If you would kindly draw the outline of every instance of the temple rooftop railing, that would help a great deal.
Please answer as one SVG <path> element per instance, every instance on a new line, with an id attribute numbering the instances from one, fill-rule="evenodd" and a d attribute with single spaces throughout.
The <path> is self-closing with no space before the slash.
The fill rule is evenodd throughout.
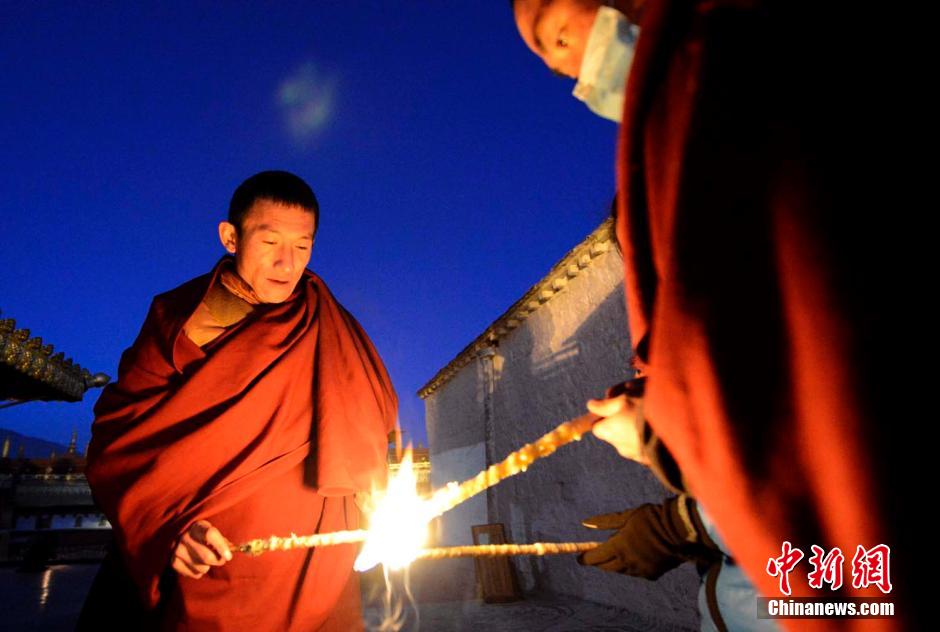
<path id="1" fill-rule="evenodd" d="M 0 402 L 14 400 L 4 404 L 0 404 L 0 408 L 27 401 L 80 401 L 87 389 L 105 386 L 111 378 L 103 373 L 93 374 L 73 361 L 62 352 L 54 353 L 53 345 L 44 343 L 40 337 L 31 337 L 30 330 L 16 327 L 14 319 L 0 319 Z"/>

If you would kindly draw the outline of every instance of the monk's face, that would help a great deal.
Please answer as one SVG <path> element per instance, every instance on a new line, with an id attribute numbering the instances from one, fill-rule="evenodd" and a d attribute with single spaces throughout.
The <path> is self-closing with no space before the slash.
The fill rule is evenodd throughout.
<path id="1" fill-rule="evenodd" d="M 516 24 L 521 36 L 530 50 L 543 60 L 548 67 L 557 73 L 573 78 L 578 76 L 587 41 L 592 29 L 595 17 L 600 4 L 599 0 L 515 0 L 513 9 Z"/>
<path id="2" fill-rule="evenodd" d="M 240 231 L 226 221 L 220 225 L 220 236 L 226 249 L 235 255 L 236 267 L 239 276 L 249 283 L 262 302 L 269 303 L 282 303 L 292 294 L 310 259 L 315 227 L 315 218 L 313 213 L 301 207 L 265 200 L 257 200 L 245 215 Z"/>

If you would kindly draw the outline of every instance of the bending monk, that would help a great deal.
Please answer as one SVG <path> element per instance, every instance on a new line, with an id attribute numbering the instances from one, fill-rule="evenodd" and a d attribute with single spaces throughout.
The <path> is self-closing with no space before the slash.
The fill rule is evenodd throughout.
<path id="1" fill-rule="evenodd" d="M 931 461 L 922 451 L 933 442 L 913 440 L 905 407 L 919 400 L 903 351 L 917 348 L 906 337 L 922 337 L 897 289 L 919 269 L 905 261 L 914 233 L 905 195 L 917 189 L 908 160 L 873 160 L 872 156 L 905 156 L 902 143 L 924 119 L 907 110 L 917 56 L 886 36 L 878 45 L 879 85 L 872 91 L 872 68 L 857 60 L 867 17 L 834 4 L 740 0 L 513 0 L 515 22 L 526 45 L 556 72 L 577 79 L 575 94 L 599 115 L 619 121 L 617 234 L 623 252 L 629 337 L 636 368 L 645 379 L 645 389 L 590 403 L 594 412 L 605 417 L 594 431 L 625 455 L 656 465 L 650 446 L 674 466 L 666 483 L 694 495 L 740 566 L 765 596 L 875 598 L 899 603 L 896 619 L 787 620 L 792 629 L 894 629 L 929 616 L 917 612 L 930 598 L 913 597 L 925 584 L 917 582 L 919 506 L 900 492 L 920 477 L 910 470 Z M 817 582 L 811 578 L 813 545 L 844 564 L 845 581 Z M 807 557 L 788 575 L 780 562 L 791 544 Z M 627 536 L 600 551 L 629 556 Z M 749 623 L 759 623 L 752 599 Z M 895 38 L 917 39 L 904 29 Z"/>
<path id="2" fill-rule="evenodd" d="M 137 341 L 121 357 L 118 380 L 104 391 L 96 406 L 87 473 L 95 498 L 113 526 L 118 553 L 107 560 L 86 604 L 79 627 L 92 627 L 104 611 L 113 624 L 119 576 L 131 577 L 144 607 L 129 616 L 144 617 L 149 625 L 164 629 L 361 630 L 357 577 L 352 572 L 355 544 L 255 557 L 233 556 L 228 543 L 276 534 L 325 532 L 358 528 L 358 512 L 353 495 L 385 484 L 387 436 L 396 423 L 397 399 L 381 359 L 358 323 L 334 298 L 322 280 L 307 269 L 320 212 L 313 191 L 300 178 L 285 172 L 262 172 L 248 179 L 236 191 L 218 233 L 228 254 L 210 272 L 155 298 Z"/>

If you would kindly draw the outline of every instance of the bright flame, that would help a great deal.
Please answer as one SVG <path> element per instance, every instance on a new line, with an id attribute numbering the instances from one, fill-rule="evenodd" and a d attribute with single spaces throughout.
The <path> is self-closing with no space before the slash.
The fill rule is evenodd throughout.
<path id="1" fill-rule="evenodd" d="M 420 498 L 417 492 L 417 478 L 413 468 L 411 446 L 403 454 L 399 472 L 390 478 L 386 491 L 379 497 L 369 518 L 370 526 L 363 548 L 354 565 L 356 571 L 365 571 L 380 563 L 391 569 L 400 569 L 409 565 L 417 556 L 426 543 L 428 534 L 428 525 L 434 515 L 428 502 Z"/>

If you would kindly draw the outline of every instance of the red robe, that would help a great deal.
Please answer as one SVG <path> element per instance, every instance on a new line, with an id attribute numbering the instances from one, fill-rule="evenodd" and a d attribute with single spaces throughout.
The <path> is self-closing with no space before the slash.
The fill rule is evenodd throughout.
<path id="1" fill-rule="evenodd" d="M 912 482 L 901 474 L 904 434 L 890 431 L 892 392 L 883 377 L 893 369 L 885 339 L 888 313 L 894 306 L 879 293 L 891 287 L 895 253 L 881 215 L 868 214 L 881 174 L 874 173 L 866 144 L 875 140 L 870 65 L 858 59 L 867 40 L 850 20 L 855 9 L 782 2 L 689 2 L 648 0 L 628 87 L 618 153 L 618 236 L 624 256 L 627 311 L 637 367 L 647 376 L 645 410 L 650 424 L 673 454 L 693 491 L 716 523 L 727 545 L 764 595 L 780 597 L 779 579 L 767 574 L 768 559 L 780 556 L 784 540 L 802 549 L 806 556 L 790 576 L 794 595 L 883 597 L 901 603 L 910 597 L 911 575 L 903 536 L 913 508 L 895 495 Z M 882 543 L 891 546 L 892 593 L 853 589 L 852 560 L 859 545 L 869 548 Z M 842 591 L 811 590 L 807 585 L 812 545 L 840 548 L 845 557 Z M 798 620 L 795 628 L 899 624 L 899 619 L 873 621 Z"/>
<path id="2" fill-rule="evenodd" d="M 161 594 L 161 576 L 167 570 L 175 541 L 196 520 L 207 519 L 234 543 L 261 537 L 358 528 L 358 513 L 351 494 L 385 484 L 387 437 L 397 418 L 397 399 L 384 366 L 365 333 L 316 275 L 306 271 L 292 297 L 282 304 L 256 306 L 250 314 L 204 348 L 199 348 L 181 330 L 229 259 L 223 259 L 214 271 L 155 298 L 137 341 L 122 355 L 118 380 L 104 391 L 97 404 L 86 473 L 97 502 L 110 520 L 126 566 L 148 607 L 163 606 L 163 626 L 173 629 L 355 629 L 361 626 L 357 586 L 351 568 L 357 550 L 354 545 L 271 553 L 253 559 L 242 554 L 198 580 L 178 577 L 168 594 Z M 331 614 L 334 625 L 322 626 Z"/>

